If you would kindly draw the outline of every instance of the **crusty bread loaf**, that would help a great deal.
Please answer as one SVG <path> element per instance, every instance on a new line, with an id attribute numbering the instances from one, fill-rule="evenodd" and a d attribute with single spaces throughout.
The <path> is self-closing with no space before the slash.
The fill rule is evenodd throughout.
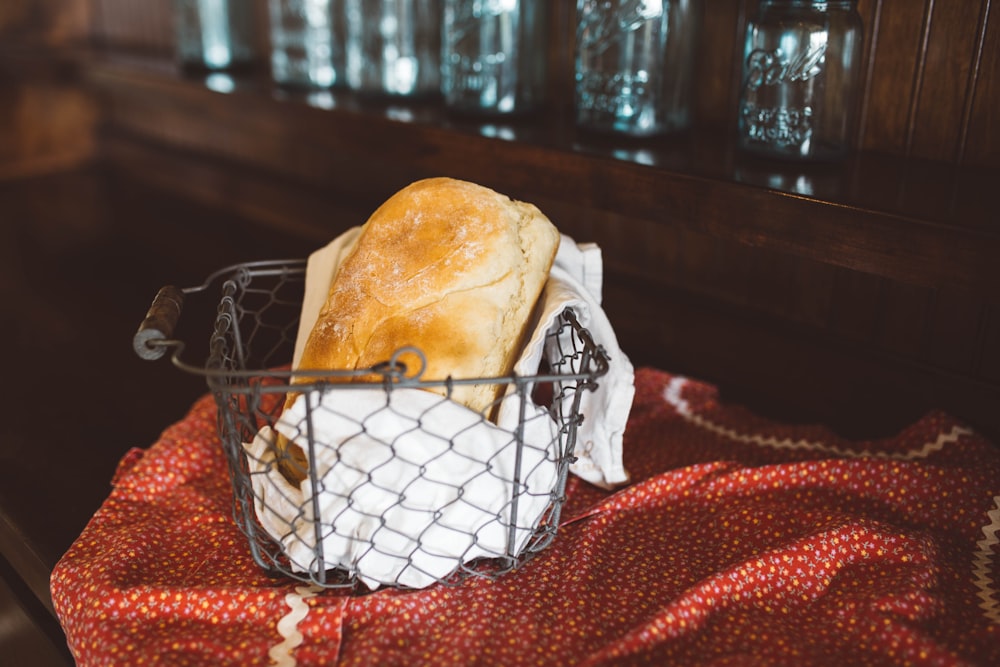
<path id="1" fill-rule="evenodd" d="M 328 297 L 306 342 L 298 368 L 302 370 L 364 369 L 389 360 L 393 353 L 406 345 L 420 349 L 427 359 L 422 379 L 499 377 L 510 374 L 530 327 L 532 311 L 547 279 L 560 240 L 558 229 L 532 204 L 515 201 L 483 186 L 448 178 L 432 178 L 413 183 L 388 199 L 366 222 L 354 247 L 334 275 Z M 450 398 L 488 416 L 504 386 L 493 384 L 455 384 Z M 304 477 L 307 463 L 299 447 L 279 439 L 279 464 L 285 477 L 297 485 Z M 400 358 L 410 369 L 420 367 L 416 357 L 404 355 Z M 295 399 L 290 393 L 286 407 Z"/>

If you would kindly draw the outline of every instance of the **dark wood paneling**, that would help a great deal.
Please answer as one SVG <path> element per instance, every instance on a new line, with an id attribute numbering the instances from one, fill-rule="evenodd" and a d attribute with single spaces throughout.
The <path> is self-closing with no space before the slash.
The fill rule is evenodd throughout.
<path id="1" fill-rule="evenodd" d="M 76 51 L 86 41 L 90 18 L 88 0 L 4 0 L 0 14 L 0 179 L 4 179 L 65 168 L 87 160 L 94 152 L 94 128 L 98 111 L 93 98 L 79 87 Z"/>
<path id="2" fill-rule="evenodd" d="M 984 342 L 982 336 L 985 312 L 983 303 L 964 294 L 944 289 L 934 291 L 927 319 L 927 331 L 926 348 L 923 357 L 936 367 L 973 377 L 977 375 Z"/>
<path id="3" fill-rule="evenodd" d="M 58 47 L 81 42 L 86 38 L 92 18 L 90 0 L 4 0 L 0 14 L 0 48 L 8 49 L 19 44 L 49 47 Z"/>
<path id="4" fill-rule="evenodd" d="M 557 113 L 568 113 L 573 104 L 574 92 L 573 70 L 574 64 L 575 22 L 575 3 L 559 1 L 548 3 L 548 29 L 550 37 L 547 41 L 548 47 L 546 56 L 546 75 L 548 83 L 546 91 L 546 101 L 548 108 Z"/>
<path id="5" fill-rule="evenodd" d="M 963 138 L 963 161 L 970 164 L 983 164 L 1000 165 L 1000 99 L 1000 5 L 995 1 L 985 0 L 981 3 L 983 7 L 983 27 L 981 41 L 981 48 L 977 49 L 976 65 L 974 69 L 976 86 L 973 91 L 966 134 Z"/>
<path id="6" fill-rule="evenodd" d="M 854 145 L 861 150 L 866 148 L 867 127 L 870 111 L 872 96 L 872 87 L 875 79 L 874 70 L 879 43 L 879 29 L 883 0 L 859 0 L 858 11 L 862 18 L 863 28 L 864 73 L 860 87 L 857 111 L 859 115 L 854 141 Z"/>
<path id="7" fill-rule="evenodd" d="M 166 55 L 173 54 L 173 27 L 171 11 L 174 0 L 150 0 L 140 3 L 123 0 L 95 0 L 95 21 L 93 31 L 96 41 L 103 46 L 120 49 L 134 49 Z"/>
<path id="8" fill-rule="evenodd" d="M 670 263 L 662 266 L 676 268 L 664 282 L 688 291 L 789 321 L 820 328 L 827 327 L 831 302 L 834 267 L 781 253 L 755 248 L 691 231 L 681 231 L 666 238 L 678 238 L 679 245 Z M 648 243 L 663 246 L 663 240 L 649 238 Z"/>
<path id="9" fill-rule="evenodd" d="M 738 87 L 741 74 L 742 47 L 746 13 L 746 0 L 705 0 L 700 3 L 702 10 L 702 33 L 697 54 L 694 117 L 700 124 L 734 130 L 737 112 Z"/>
<path id="10" fill-rule="evenodd" d="M 918 359 L 926 354 L 928 334 L 928 324 L 932 311 L 932 289 L 887 281 L 883 283 L 880 298 L 881 311 L 876 343 L 882 349 L 905 358 Z"/>
<path id="11" fill-rule="evenodd" d="M 97 44 L 105 48 L 158 54 L 173 58 L 175 40 L 173 10 L 174 0 L 144 0 L 140 3 L 133 0 L 94 0 L 95 12 L 92 33 Z M 255 40 L 259 53 L 265 61 L 269 43 L 268 32 L 267 0 L 245 0 L 241 4 L 255 13 Z"/>
<path id="12" fill-rule="evenodd" d="M 0 652 L 5 664 L 13 666 L 50 667 L 71 667 L 74 663 L 58 624 L 37 601 L 12 569 L 0 558 Z"/>
<path id="13" fill-rule="evenodd" d="M 936 160 L 955 161 L 959 156 L 968 106 L 976 81 L 972 75 L 978 52 L 981 3 L 969 2 L 939 2 L 934 3 L 930 18 L 923 62 L 923 70 L 910 125 L 908 153 Z"/>
<path id="14" fill-rule="evenodd" d="M 924 23 L 922 10 L 925 3 L 912 0 L 901 1 L 879 0 L 880 4 L 879 20 L 876 25 L 867 26 L 868 39 L 875 42 L 874 61 L 871 67 L 871 79 L 867 86 L 865 133 L 861 144 L 863 148 L 892 152 L 906 151 L 914 91 L 920 71 L 923 54 L 922 36 Z"/>
<path id="15" fill-rule="evenodd" d="M 81 163 L 91 157 L 95 149 L 94 127 L 97 121 L 97 108 L 90 96 L 74 86 L 55 83 L 0 85 L 0 161 L 0 179 L 53 170 Z"/>
<path id="16" fill-rule="evenodd" d="M 104 140 L 104 154 L 111 164 L 120 165 L 131 179 L 164 192 L 172 192 L 184 198 L 211 207 L 231 211 L 264 224 L 273 230 L 320 245 L 351 226 L 362 224 L 377 204 L 376 195 L 369 198 L 341 197 L 331 188 L 319 188 L 281 177 L 273 172 L 250 168 L 244 164 L 213 160 L 204 160 L 177 152 L 157 150 L 112 133 Z"/>
<path id="17" fill-rule="evenodd" d="M 885 280 L 879 277 L 840 269 L 835 269 L 830 298 L 829 318 L 826 324 L 832 333 L 845 339 L 868 344 L 877 343 L 877 334 L 881 321 L 883 284 Z"/>
<path id="18" fill-rule="evenodd" d="M 982 379 L 993 384 L 1000 384 L 1000 307 L 995 306 L 987 309 L 983 331 L 983 345 L 980 369 Z"/>
<path id="19" fill-rule="evenodd" d="M 945 409 L 979 427 L 986 434 L 996 433 L 1000 390 L 954 373 L 945 373 L 928 366 L 822 335 L 810 328 L 790 324 L 776 330 L 773 319 L 686 293 L 635 283 L 610 275 L 605 303 L 624 350 L 636 360 L 717 383 L 727 400 L 734 400 L 757 411 L 786 421 L 823 423 L 852 438 L 892 434 L 933 408 Z"/>

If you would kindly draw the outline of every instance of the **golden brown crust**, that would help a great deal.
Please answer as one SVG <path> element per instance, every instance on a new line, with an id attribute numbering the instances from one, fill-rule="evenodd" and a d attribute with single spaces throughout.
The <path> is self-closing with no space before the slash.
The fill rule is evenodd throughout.
<path id="1" fill-rule="evenodd" d="M 356 245 L 336 272 L 326 301 L 303 349 L 299 370 L 363 369 L 388 360 L 400 347 L 413 346 L 423 351 L 427 362 L 422 379 L 498 377 L 510 374 L 528 329 L 532 310 L 543 288 L 558 247 L 560 233 L 534 205 L 512 200 L 480 185 L 448 178 L 433 178 L 415 182 L 389 198 L 365 223 Z M 496 385 L 454 385 L 452 399 L 488 416 L 503 387 Z M 304 457 L 281 439 L 278 444 L 280 465 L 289 454 L 297 461 L 281 466 L 288 480 L 297 483 L 304 477 Z M 286 407 L 295 399 L 290 394 Z"/>

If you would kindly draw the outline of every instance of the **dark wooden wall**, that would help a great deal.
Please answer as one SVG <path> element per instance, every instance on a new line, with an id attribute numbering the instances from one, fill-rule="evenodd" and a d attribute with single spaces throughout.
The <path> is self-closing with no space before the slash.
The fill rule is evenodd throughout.
<path id="1" fill-rule="evenodd" d="M 94 153 L 94 127 L 98 114 L 93 98 L 78 85 L 75 60 L 70 51 L 88 40 L 91 23 L 90 9 L 87 0 L 5 0 L 0 6 L 0 179 L 60 169 L 89 159 Z"/>

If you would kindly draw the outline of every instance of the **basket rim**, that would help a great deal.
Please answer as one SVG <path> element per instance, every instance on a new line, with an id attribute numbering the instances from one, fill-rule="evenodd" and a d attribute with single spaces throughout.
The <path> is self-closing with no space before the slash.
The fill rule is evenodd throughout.
<path id="1" fill-rule="evenodd" d="M 227 334 L 226 325 L 233 325 L 233 313 L 217 313 L 208 359 L 203 365 L 196 365 L 180 359 L 185 343 L 176 340 L 160 341 L 176 348 L 170 362 L 180 370 L 205 378 L 210 388 L 235 393 L 243 391 L 287 391 L 293 388 L 298 391 L 371 388 L 383 390 L 387 387 L 437 388 L 475 384 L 513 384 L 563 381 L 592 382 L 605 375 L 610 370 L 610 359 L 605 349 L 594 340 L 588 329 L 580 323 L 573 308 L 567 307 L 558 316 L 561 326 L 571 326 L 582 341 L 581 352 L 589 357 L 588 372 L 554 372 L 520 375 L 515 373 L 471 378 L 450 376 L 440 379 L 422 379 L 423 370 L 426 366 L 426 355 L 415 346 L 404 346 L 396 350 L 389 359 L 367 368 L 355 369 L 292 369 L 289 364 L 266 368 L 223 368 L 216 340 Z M 186 294 L 206 292 L 216 283 L 221 283 L 222 299 L 220 306 L 231 302 L 234 294 L 257 276 L 304 276 L 308 259 L 297 258 L 260 260 L 231 264 L 212 273 L 199 285 L 181 289 Z M 408 375 L 406 365 L 398 360 L 407 353 L 418 355 L 422 367 L 415 373 Z M 233 382 L 265 378 L 275 381 L 265 387 L 245 388 L 234 387 Z M 379 380 L 361 380 L 357 378 L 377 376 Z"/>

